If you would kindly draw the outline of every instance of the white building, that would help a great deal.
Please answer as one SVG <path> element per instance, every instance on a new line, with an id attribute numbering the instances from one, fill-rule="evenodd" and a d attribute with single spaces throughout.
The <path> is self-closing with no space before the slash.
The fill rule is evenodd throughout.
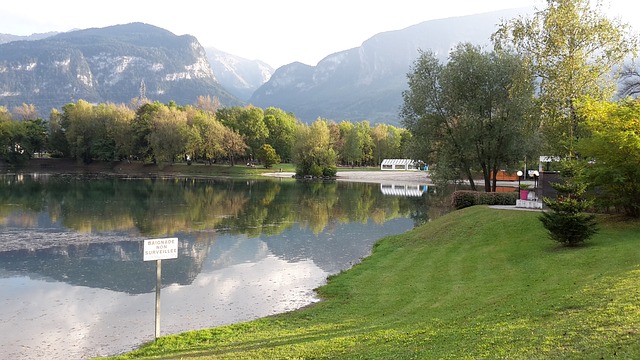
<path id="1" fill-rule="evenodd" d="M 416 170 L 415 160 L 405 159 L 384 159 L 381 164 L 381 170 Z"/>

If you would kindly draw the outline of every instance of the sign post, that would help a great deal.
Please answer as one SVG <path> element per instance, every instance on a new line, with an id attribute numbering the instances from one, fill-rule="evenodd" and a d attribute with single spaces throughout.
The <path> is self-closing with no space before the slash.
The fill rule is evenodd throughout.
<path id="1" fill-rule="evenodd" d="M 175 259 L 178 255 L 178 238 L 164 238 L 162 239 L 154 239 L 144 240 L 143 259 L 145 261 L 156 261 L 156 286 L 155 309 L 155 325 L 154 342 L 160 335 L 160 303 L 161 281 L 161 260 L 166 259 Z"/>

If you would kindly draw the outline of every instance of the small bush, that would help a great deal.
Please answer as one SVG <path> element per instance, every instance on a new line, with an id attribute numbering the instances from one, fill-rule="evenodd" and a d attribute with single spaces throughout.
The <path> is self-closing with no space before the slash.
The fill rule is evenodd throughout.
<path id="1" fill-rule="evenodd" d="M 498 193 L 494 192 L 489 193 L 483 192 L 464 190 L 459 191 L 455 191 L 452 196 L 452 204 L 455 209 L 460 209 L 476 205 L 515 205 L 518 198 L 517 192 Z"/>
<path id="2" fill-rule="evenodd" d="M 337 171 L 337 167 L 333 166 L 326 166 L 323 170 L 323 176 L 326 177 L 336 177 Z"/>

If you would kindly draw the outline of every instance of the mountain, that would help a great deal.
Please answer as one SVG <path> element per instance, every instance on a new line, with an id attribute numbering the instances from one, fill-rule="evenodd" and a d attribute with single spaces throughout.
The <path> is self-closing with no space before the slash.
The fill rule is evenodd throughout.
<path id="1" fill-rule="evenodd" d="M 380 33 L 367 40 L 359 47 L 335 53 L 326 57 L 315 66 L 294 63 L 278 68 L 268 82 L 255 91 L 249 102 L 260 107 L 274 106 L 293 112 L 301 121 L 310 122 L 320 117 L 338 121 L 345 120 L 355 121 L 366 120 L 377 123 L 399 124 L 398 114 L 402 101 L 402 93 L 407 87 L 407 76 L 414 61 L 418 58 L 420 49 L 433 51 L 442 61 L 446 61 L 449 51 L 459 42 L 469 42 L 479 45 L 490 45 L 490 36 L 501 21 L 525 13 L 530 9 L 513 9 L 476 15 L 428 21 L 400 30 Z"/>
<path id="2" fill-rule="evenodd" d="M 0 34 L 0 44 L 2 44 L 14 41 L 26 40 L 30 41 L 43 39 L 49 37 L 56 35 L 59 32 L 48 32 L 46 33 L 35 33 L 31 35 L 25 36 L 6 34 Z"/>
<path id="3" fill-rule="evenodd" d="M 66 32 L 35 41 L 14 41 L 0 45 L 0 105 L 11 109 L 24 103 L 33 104 L 42 112 L 47 112 L 52 108 L 60 108 L 66 104 L 80 99 L 96 103 L 112 102 L 119 103 L 129 103 L 132 99 L 142 95 L 153 101 L 168 102 L 172 100 L 181 105 L 194 104 L 198 96 L 216 96 L 224 106 L 241 105 L 241 101 L 227 91 L 217 82 L 207 59 L 205 51 L 196 38 L 190 35 L 177 36 L 166 30 L 143 23 L 128 24 Z"/>
<path id="4" fill-rule="evenodd" d="M 205 50 L 214 75 L 220 84 L 232 94 L 237 97 L 245 101 L 249 99 L 255 90 L 268 81 L 274 72 L 274 68 L 264 62 L 257 60 L 250 60 L 224 52 L 212 47 L 206 47 Z"/>

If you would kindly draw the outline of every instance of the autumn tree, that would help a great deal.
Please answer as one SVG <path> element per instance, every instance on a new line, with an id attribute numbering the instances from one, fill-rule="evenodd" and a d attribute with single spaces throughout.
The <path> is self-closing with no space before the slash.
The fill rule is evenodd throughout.
<path id="1" fill-rule="evenodd" d="M 204 111 L 209 113 L 214 114 L 221 108 L 221 104 L 218 97 L 207 95 L 208 96 L 198 96 L 196 103 L 196 107 Z"/>
<path id="2" fill-rule="evenodd" d="M 33 120 L 38 118 L 38 113 L 36 107 L 34 106 L 36 105 L 23 103 L 22 105 L 13 109 L 13 112 L 19 119 L 24 120 Z"/>
<path id="3" fill-rule="evenodd" d="M 222 147 L 225 155 L 229 158 L 231 166 L 234 166 L 237 158 L 246 154 L 246 150 L 249 148 L 245 141 L 243 136 L 236 131 L 225 127 L 223 131 L 223 138 Z"/>
<path id="4" fill-rule="evenodd" d="M 616 77 L 611 74 L 629 55 L 636 53 L 638 37 L 631 35 L 629 26 L 605 17 L 599 1 L 592 8 L 590 0 L 546 0 L 547 7 L 536 11 L 532 17 L 520 17 L 503 23 L 492 37 L 496 49 L 513 49 L 524 58 L 533 74 L 539 79 L 538 99 L 541 112 L 542 127 L 548 154 L 572 157 L 575 153 L 575 140 L 580 136 L 578 127 L 580 119 L 576 114 L 575 100 L 584 95 L 588 95 L 600 100 L 609 100 L 615 92 Z"/>

